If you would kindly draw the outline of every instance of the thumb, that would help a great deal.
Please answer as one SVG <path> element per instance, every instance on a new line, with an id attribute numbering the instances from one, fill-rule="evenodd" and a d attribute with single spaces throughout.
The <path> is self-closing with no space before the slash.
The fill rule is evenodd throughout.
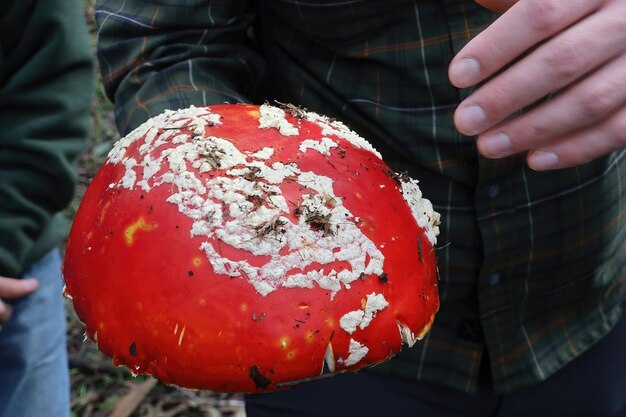
<path id="1" fill-rule="evenodd" d="M 17 279 L 4 277 L 0 277 L 0 298 L 10 299 L 23 297 L 30 294 L 35 291 L 38 287 L 38 281 L 32 278 L 24 279 Z"/>
<path id="2" fill-rule="evenodd" d="M 482 6 L 491 10 L 499 13 L 503 13 L 519 0 L 474 0 Z"/>

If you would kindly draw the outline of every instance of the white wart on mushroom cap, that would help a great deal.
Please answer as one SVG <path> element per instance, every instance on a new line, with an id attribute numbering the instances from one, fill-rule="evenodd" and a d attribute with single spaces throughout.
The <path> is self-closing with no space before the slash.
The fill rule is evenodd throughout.
<path id="1" fill-rule="evenodd" d="M 246 278 L 260 294 L 267 295 L 281 286 L 312 288 L 317 285 L 334 295 L 364 274 L 382 274 L 384 270 L 384 256 L 372 241 L 366 237 L 358 227 L 358 219 L 342 203 L 342 198 L 334 193 L 332 178 L 307 171 L 301 171 L 294 163 L 266 162 L 273 155 L 272 148 L 263 148 L 253 153 L 243 153 L 225 138 L 205 135 L 205 126 L 220 124 L 220 115 L 203 108 L 191 108 L 179 111 L 170 111 L 150 120 L 119 142 L 109 154 L 109 163 L 125 165 L 125 176 L 118 182 L 109 186 L 148 191 L 167 183 L 175 186 L 167 202 L 175 204 L 180 213 L 194 220 L 190 235 L 208 238 L 200 245 L 216 273 Z M 322 126 L 324 136 L 322 140 L 306 139 L 301 142 L 300 152 L 318 152 L 327 156 L 331 148 L 339 146 L 330 136 L 341 137 L 381 158 L 369 143 L 341 123 L 307 111 L 305 119 Z M 438 231 L 438 217 L 429 201 L 423 198 L 416 181 L 405 181 L 402 190 L 420 227 L 426 227 L 428 239 L 434 244 Z M 283 136 L 299 135 L 298 128 L 286 120 L 284 109 L 265 104 L 260 107 L 259 129 L 277 128 Z M 280 188 L 285 179 L 292 179 L 311 191 L 304 195 L 297 224 L 289 219 L 289 207 Z M 230 259 L 223 256 L 216 246 L 217 241 L 248 252 L 254 256 L 270 256 L 269 261 L 259 267 L 244 259 Z M 141 139 L 139 149 L 140 160 L 125 156 L 125 149 Z M 346 261 L 352 268 L 339 271 L 323 267 L 337 261 Z M 310 220 L 312 216 L 324 220 L 333 230 L 320 233 L 319 226 Z M 220 169 L 224 174 L 204 181 L 196 174 Z M 191 128 L 195 134 L 181 133 L 177 130 L 184 127 Z M 169 140 L 177 147 L 165 147 Z"/>

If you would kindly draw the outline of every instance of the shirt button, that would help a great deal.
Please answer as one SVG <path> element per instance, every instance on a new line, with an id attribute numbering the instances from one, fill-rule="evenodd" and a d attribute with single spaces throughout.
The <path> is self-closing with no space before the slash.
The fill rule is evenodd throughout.
<path id="1" fill-rule="evenodd" d="M 497 273 L 493 273 L 489 278 L 489 284 L 493 286 L 497 285 L 500 281 L 500 274 L 496 272 Z"/>
<path id="2" fill-rule="evenodd" d="M 488 196 L 491 198 L 495 198 L 499 194 L 501 189 L 499 185 L 491 185 L 488 189 Z"/>

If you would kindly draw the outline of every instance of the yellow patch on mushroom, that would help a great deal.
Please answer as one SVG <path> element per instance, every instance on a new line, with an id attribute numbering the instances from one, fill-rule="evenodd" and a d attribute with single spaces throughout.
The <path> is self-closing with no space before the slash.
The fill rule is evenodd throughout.
<path id="1" fill-rule="evenodd" d="M 178 343 L 179 347 L 182 343 L 182 341 L 185 333 L 186 327 L 187 326 L 184 326 L 181 331 L 179 336 Z"/>
<path id="2" fill-rule="evenodd" d="M 98 224 L 102 224 L 104 222 L 104 218 L 111 204 L 111 201 L 107 201 L 101 209 L 98 218 Z"/>
<path id="3" fill-rule="evenodd" d="M 148 232 L 155 229 L 159 226 L 155 224 L 148 224 L 143 217 L 140 216 L 136 222 L 127 227 L 124 233 L 125 240 L 128 246 L 132 246 L 135 239 L 135 235 L 137 231 L 141 231 Z"/>
<path id="4" fill-rule="evenodd" d="M 288 336 L 284 336 L 280 338 L 279 343 L 281 348 L 284 349 L 288 346 L 289 342 L 289 340 Z"/>
<path id="5" fill-rule="evenodd" d="M 306 335 L 305 338 L 308 343 L 312 343 L 314 341 L 315 337 L 315 332 L 311 330 L 309 330 Z"/>

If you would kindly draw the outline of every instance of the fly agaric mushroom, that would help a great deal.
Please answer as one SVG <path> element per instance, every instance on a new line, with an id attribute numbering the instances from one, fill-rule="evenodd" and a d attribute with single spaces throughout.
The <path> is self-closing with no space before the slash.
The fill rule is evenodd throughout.
<path id="1" fill-rule="evenodd" d="M 429 330 L 439 306 L 434 248 L 439 217 L 411 178 L 393 173 L 370 144 L 339 122 L 290 105 L 269 106 L 225 104 L 167 112 L 147 122 L 117 143 L 85 194 L 71 230 L 64 263 L 65 291 L 86 327 L 86 336 L 98 343 L 99 350 L 137 374 L 150 373 L 165 383 L 196 389 L 255 392 L 271 391 L 339 372 L 356 370 L 386 360 L 401 350 L 403 343 L 411 346 Z"/>

